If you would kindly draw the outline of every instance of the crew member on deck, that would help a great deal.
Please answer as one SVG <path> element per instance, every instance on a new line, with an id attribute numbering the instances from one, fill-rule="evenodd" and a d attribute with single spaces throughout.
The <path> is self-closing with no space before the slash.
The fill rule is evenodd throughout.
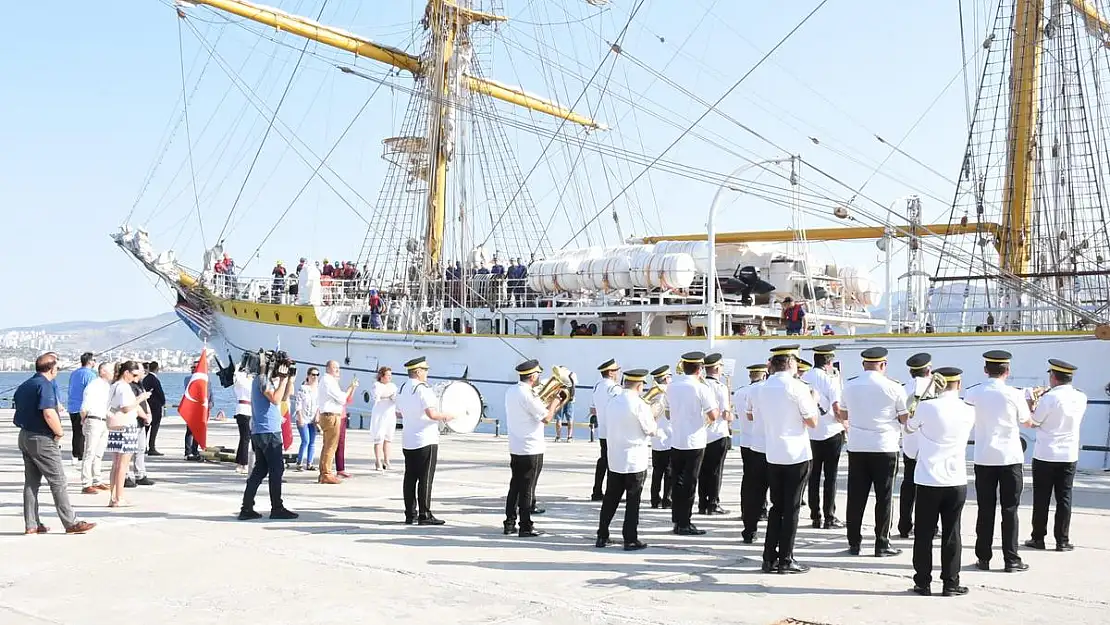
<path id="1" fill-rule="evenodd" d="M 1032 461 L 1033 495 L 1032 535 L 1025 545 L 1035 549 L 1046 549 L 1044 539 L 1047 534 L 1049 500 L 1055 495 L 1056 505 L 1054 533 L 1056 551 L 1071 551 L 1073 547 L 1069 534 L 1073 480 L 1079 455 L 1080 426 L 1087 406 L 1087 396 L 1072 386 L 1072 380 L 1077 367 L 1059 359 L 1049 359 L 1049 391 L 1039 398 L 1029 424 L 1038 429 Z"/>
<path id="2" fill-rule="evenodd" d="M 444 521 L 434 517 L 431 508 L 431 494 L 438 454 L 439 423 L 451 420 L 453 416 L 440 411 L 438 399 L 426 381 L 429 367 L 425 357 L 417 357 L 405 363 L 409 378 L 398 392 L 397 406 L 402 415 L 403 430 L 402 445 L 405 462 L 403 485 L 406 524 L 433 525 L 443 525 Z"/>
<path id="3" fill-rule="evenodd" d="M 713 353 L 705 356 L 706 383 L 714 393 L 720 413 L 719 417 L 706 428 L 707 440 L 704 457 L 698 479 L 699 504 L 698 509 L 699 514 L 708 515 L 723 515 L 729 512 L 720 507 L 720 494 L 726 455 L 731 446 L 731 424 L 733 416 L 729 390 L 725 384 L 720 381 L 722 353 Z"/>
<path id="4" fill-rule="evenodd" d="M 609 526 L 623 497 L 626 503 L 622 535 L 625 551 L 645 549 L 647 545 L 638 539 L 638 525 L 640 502 L 648 465 L 650 439 L 657 431 L 650 407 L 642 398 L 643 384 L 648 374 L 646 370 L 636 369 L 625 372 L 623 384 L 624 389 L 613 396 L 607 408 L 608 426 L 608 478 L 604 500 L 601 508 L 596 547 L 602 548 L 609 544 Z"/>
<path id="5" fill-rule="evenodd" d="M 974 410 L 959 398 L 961 371 L 956 368 L 944 367 L 935 371 L 946 380 L 946 387 L 937 398 L 921 402 L 904 428 L 918 435 L 918 455 L 914 475 L 916 486 L 916 521 L 913 550 L 914 584 L 913 592 L 926 596 L 931 595 L 933 543 L 939 519 L 941 526 L 941 576 L 944 596 L 965 595 L 969 589 L 960 585 L 961 549 L 961 517 L 967 493 L 966 446 L 975 422 Z"/>
<path id="6" fill-rule="evenodd" d="M 738 410 L 744 410 L 744 417 L 741 421 L 741 450 L 743 466 L 743 473 L 741 485 L 741 511 L 743 523 L 742 539 L 745 544 L 753 544 L 757 532 L 759 521 L 765 517 L 767 489 L 766 441 L 762 423 L 757 421 L 756 408 L 753 401 L 758 389 L 768 377 L 768 363 L 762 363 L 747 366 L 750 384 L 737 390 L 734 404 Z"/>
<path id="7" fill-rule="evenodd" d="M 1011 353 L 1001 350 L 992 350 L 983 354 L 988 380 L 966 391 L 964 401 L 973 407 L 975 416 L 974 441 L 974 463 L 977 512 L 975 553 L 977 568 L 987 571 L 992 557 L 996 507 L 1001 504 L 1002 549 L 1005 572 L 1019 572 L 1029 569 L 1018 554 L 1019 534 L 1018 512 L 1023 484 L 1024 453 L 1021 446 L 1020 426 L 1030 420 L 1030 411 L 1022 391 L 1005 384 L 1010 372 Z"/>
<path id="8" fill-rule="evenodd" d="M 651 456 L 652 474 L 650 495 L 652 508 L 671 509 L 672 482 L 671 459 L 671 443 L 672 431 L 666 393 L 672 378 L 669 365 L 663 365 L 650 372 L 656 387 L 661 391 L 650 404 L 655 412 L 656 435 L 651 438 L 652 452 Z"/>
<path id="9" fill-rule="evenodd" d="M 767 444 L 767 475 L 771 500 L 761 571 L 768 573 L 805 573 L 810 568 L 793 560 L 793 552 L 803 492 L 808 479 L 812 454 L 808 430 L 817 424 L 819 412 L 810 389 L 806 384 L 796 379 L 798 344 L 773 348 L 769 366 L 771 376 L 759 387 L 754 400 L 761 414 L 768 416 L 761 420 Z"/>
<path id="10" fill-rule="evenodd" d="M 814 348 L 814 367 L 803 375 L 801 379 L 817 392 L 819 418 L 816 426 L 807 430 L 811 443 L 812 459 L 808 488 L 808 504 L 813 527 L 819 529 L 835 529 L 845 527 L 835 515 L 835 502 L 839 463 L 845 436 L 845 429 L 839 418 L 840 406 L 840 380 L 833 367 L 835 345 L 822 345 Z M 820 484 L 824 476 L 824 489 Z M 825 503 L 822 507 L 822 494 Z"/>
<path id="11" fill-rule="evenodd" d="M 688 352 L 681 357 L 680 362 L 684 374 L 668 387 L 668 400 L 671 412 L 672 437 L 672 469 L 674 482 L 671 513 L 674 533 L 680 535 L 701 535 L 706 532 L 690 523 L 695 496 L 695 488 L 706 445 L 706 427 L 719 417 L 719 410 L 715 394 L 702 378 L 705 355 L 701 352 Z"/>
<path id="12" fill-rule="evenodd" d="M 914 477 L 918 447 L 916 434 L 902 431 L 903 478 L 900 491 L 900 504 L 898 526 L 899 536 L 904 539 L 910 538 L 913 527 L 913 518 L 915 495 Z M 931 355 L 927 353 L 918 353 L 907 359 L 906 365 L 909 369 L 911 380 L 905 387 L 908 413 L 911 419 L 918 404 L 932 383 Z"/>
<path id="13" fill-rule="evenodd" d="M 875 540 L 874 553 L 876 557 L 897 556 L 902 550 L 891 548 L 889 540 L 893 487 L 898 461 L 900 431 L 908 416 L 904 391 L 900 385 L 886 376 L 887 349 L 880 347 L 865 349 L 861 354 L 864 372 L 846 385 L 842 393 L 841 406 L 850 425 L 850 433 L 847 444 L 848 449 L 847 536 L 851 555 L 859 555 L 861 548 L 863 518 L 870 490 L 875 489 Z"/>
<path id="14" fill-rule="evenodd" d="M 606 419 L 606 407 L 610 399 L 621 390 L 617 382 L 620 366 L 612 359 L 608 359 L 597 368 L 602 378 L 593 388 L 590 410 L 591 420 L 595 422 L 596 431 L 600 444 L 600 451 L 595 470 L 595 477 L 591 497 L 591 501 L 603 501 L 603 483 L 608 469 L 607 460 Z"/>
<path id="15" fill-rule="evenodd" d="M 504 534 L 508 535 L 517 530 L 518 510 L 520 521 L 518 537 L 534 537 L 543 534 L 533 528 L 532 515 L 534 491 L 542 466 L 545 445 L 544 428 L 553 418 L 559 406 L 559 398 L 555 397 L 545 406 L 537 395 L 536 389 L 542 369 L 537 360 L 527 360 L 516 367 L 519 383 L 507 390 L 505 397 L 505 411 L 508 429 L 511 477 L 505 508 Z"/>

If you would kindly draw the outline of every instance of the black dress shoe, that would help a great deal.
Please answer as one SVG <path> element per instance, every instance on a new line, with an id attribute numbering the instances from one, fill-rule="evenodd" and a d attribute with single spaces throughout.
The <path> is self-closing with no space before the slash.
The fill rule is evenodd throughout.
<path id="1" fill-rule="evenodd" d="M 130 478 L 126 478 L 125 481 L 124 487 L 127 488 L 135 488 L 138 486 L 137 485 L 134 479 Z"/>
<path id="2" fill-rule="evenodd" d="M 613 542 L 610 538 L 606 537 L 604 538 L 598 537 L 595 543 L 595 548 L 605 548 Z"/>
<path id="3" fill-rule="evenodd" d="M 407 525 L 412 525 L 416 522 L 415 521 L 414 517 L 409 516 L 405 516 L 404 523 Z"/>
<path id="4" fill-rule="evenodd" d="M 968 588 L 965 586 L 956 585 L 952 586 L 946 586 L 943 588 L 942 595 L 946 597 L 953 596 L 960 596 L 968 594 Z"/>
<path id="5" fill-rule="evenodd" d="M 509 522 L 507 521 L 503 523 L 503 531 L 504 535 L 509 535 L 517 531 L 517 527 L 515 522 Z"/>
<path id="6" fill-rule="evenodd" d="M 533 528 L 534 529 L 523 530 L 523 529 L 518 532 L 518 537 L 536 537 L 544 535 L 544 532 Z"/>
<path id="7" fill-rule="evenodd" d="M 1055 550 L 1058 552 L 1066 552 L 1073 551 L 1075 547 L 1070 542 L 1066 542 L 1068 543 L 1057 544 Z"/>
<path id="8" fill-rule="evenodd" d="M 164 455 L 164 454 L 156 450 L 150 450 L 147 452 L 147 456 L 159 457 Z"/>
<path id="9" fill-rule="evenodd" d="M 1004 571 L 1008 573 L 1017 572 L 1021 572 L 1025 571 L 1029 569 L 1029 565 L 1023 562 L 1019 561 L 1013 563 L 1009 563 L 1005 565 Z"/>
<path id="10" fill-rule="evenodd" d="M 603 500 L 603 495 L 596 494 L 592 494 L 594 495 L 591 495 L 591 501 L 598 502 Z"/>
<path id="11" fill-rule="evenodd" d="M 821 520 L 819 519 L 813 519 L 812 522 L 812 527 L 815 529 L 821 529 L 823 528 L 823 524 Z"/>
<path id="12" fill-rule="evenodd" d="M 645 549 L 649 546 L 648 545 L 638 540 L 629 542 L 625 542 L 623 547 L 624 551 L 635 551 Z"/>
<path id="13" fill-rule="evenodd" d="M 859 556 L 861 552 L 860 546 L 856 545 L 854 546 L 850 545 L 848 550 L 850 555 L 855 556 Z"/>
<path id="14" fill-rule="evenodd" d="M 136 480 L 135 481 L 136 485 L 145 486 L 150 486 L 156 483 L 148 477 L 145 476 Z"/>
<path id="15" fill-rule="evenodd" d="M 1025 541 L 1024 546 L 1033 549 L 1041 550 L 1045 550 L 1046 546 L 1043 540 L 1039 540 L 1030 538 L 1032 539 Z"/>
<path id="16" fill-rule="evenodd" d="M 722 508 L 718 505 L 708 509 L 707 513 L 711 515 L 726 515 L 730 512 Z"/>
<path id="17" fill-rule="evenodd" d="M 989 561 L 981 560 L 977 560 L 975 564 L 976 568 L 983 571 L 990 571 Z"/>
<path id="18" fill-rule="evenodd" d="M 754 542 L 755 535 L 748 535 L 742 534 L 742 542 L 745 544 L 753 544 Z"/>
<path id="19" fill-rule="evenodd" d="M 533 507 L 531 510 L 531 514 L 536 515 L 541 515 L 545 513 L 547 511 L 543 508 L 541 508 Z"/>
<path id="20" fill-rule="evenodd" d="M 900 555 L 904 552 L 902 549 L 888 547 L 883 549 L 878 549 L 874 552 L 875 557 L 892 557 Z"/>
<path id="21" fill-rule="evenodd" d="M 664 509 L 670 509 L 672 506 L 672 502 L 669 500 L 663 500 L 661 507 Z"/>
<path id="22" fill-rule="evenodd" d="M 430 517 L 422 518 L 417 520 L 417 524 L 420 525 L 437 526 L 445 524 L 445 521 L 439 519 L 433 516 L 428 516 Z"/>
<path id="23" fill-rule="evenodd" d="M 800 574 L 810 572 L 810 567 L 807 565 L 799 563 L 793 560 L 787 561 L 780 561 L 777 568 L 777 572 L 781 574 Z"/>
<path id="24" fill-rule="evenodd" d="M 674 534 L 682 536 L 697 536 L 704 535 L 707 531 L 696 528 L 693 524 L 680 527 L 676 526 L 673 531 Z"/>
<path id="25" fill-rule="evenodd" d="M 920 586 L 916 585 L 912 588 L 912 592 L 922 596 L 932 596 L 931 588 L 927 586 Z"/>
<path id="26" fill-rule="evenodd" d="M 656 501 L 651 503 L 651 508 L 654 509 L 658 509 L 660 506 L 660 502 Z"/>
<path id="27" fill-rule="evenodd" d="M 768 519 L 768 514 L 767 510 L 762 510 L 760 514 L 759 521 L 767 521 Z"/>
<path id="28" fill-rule="evenodd" d="M 846 526 L 837 518 L 833 517 L 833 518 L 826 520 L 824 523 L 823 529 L 841 529 Z"/>
<path id="29" fill-rule="evenodd" d="M 697 512 L 697 514 L 702 515 L 708 515 L 709 513 L 708 509 L 706 508 L 699 508 Z"/>
<path id="30" fill-rule="evenodd" d="M 262 518 L 261 514 L 252 509 L 242 509 L 238 516 L 238 520 L 254 520 Z"/>
<path id="31" fill-rule="evenodd" d="M 764 573 L 777 573 L 777 563 L 769 561 L 763 560 L 761 567 L 761 571 Z"/>
<path id="32" fill-rule="evenodd" d="M 296 513 L 287 509 L 281 508 L 283 509 L 273 510 L 270 515 L 270 519 L 279 520 L 290 520 L 299 518 L 299 514 Z"/>
<path id="33" fill-rule="evenodd" d="M 909 539 L 912 535 L 908 532 L 899 532 L 899 538 L 904 539 Z M 915 588 L 919 588 L 917 587 L 915 586 Z M 930 593 L 931 595 L 931 590 Z"/>

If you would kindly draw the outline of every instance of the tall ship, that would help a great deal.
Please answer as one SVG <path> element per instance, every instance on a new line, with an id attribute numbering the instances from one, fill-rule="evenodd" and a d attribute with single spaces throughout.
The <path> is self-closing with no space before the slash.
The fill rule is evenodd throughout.
<path id="1" fill-rule="evenodd" d="M 237 266 L 224 260 L 252 250 L 248 237 L 228 234 L 247 183 L 244 179 L 217 238 L 205 241 L 203 257 L 183 260 L 132 211 L 114 241 L 173 292 L 179 318 L 219 352 L 238 360 L 241 353 L 279 347 L 301 362 L 319 365 L 333 359 L 367 379 L 378 368 L 426 355 L 435 381 L 466 380 L 481 392 L 487 417 L 499 419 L 516 362 L 530 358 L 576 371 L 582 390 L 591 388 L 598 363 L 612 357 L 627 368 L 672 364 L 687 350 L 720 351 L 729 372 L 766 359 L 770 346 L 836 344 L 846 378 L 861 370 L 858 352 L 878 344 L 890 349 L 893 377 L 906 376 L 900 362 L 920 351 L 975 378 L 986 350 L 1003 347 L 1014 354 L 1011 384 L 1028 388 L 1044 384 L 1047 357 L 1063 358 L 1078 366 L 1075 385 L 1091 398 L 1082 431 L 1081 468 L 1110 468 L 1110 376 L 1101 360 L 1110 352 L 1110 243 L 1106 202 L 1110 170 L 1110 104 L 1100 91 L 1110 67 L 1110 27 L 1101 0 L 1004 0 L 984 3 L 962 27 L 983 29 L 976 46 L 964 46 L 966 149 L 952 156 L 952 196 L 944 203 L 946 219 L 926 220 L 923 196 L 911 187 L 900 197 L 878 202 L 836 178 L 805 156 L 776 146 L 765 157 L 734 148 L 727 137 L 698 126 L 710 114 L 730 121 L 738 133 L 759 134 L 702 97 L 621 47 L 641 3 L 633 3 L 624 29 L 604 35 L 588 27 L 590 12 L 610 11 L 608 0 L 566 0 L 562 18 L 527 24 L 532 38 L 503 36 L 509 20 L 499 0 L 428 0 L 405 50 L 312 19 L 243 0 L 178 0 L 179 34 L 195 36 L 202 68 L 219 67 L 258 115 L 258 152 L 239 150 L 249 178 L 266 141 L 284 141 L 311 175 L 286 206 L 275 206 L 251 235 L 266 242 L 313 180 L 333 191 L 350 210 L 328 216 L 365 231 L 364 243 L 348 263 L 308 257 L 266 270 L 253 252 Z M 370 102 L 381 90 L 408 100 L 401 115 L 376 122 L 385 172 L 376 197 L 369 198 L 332 168 L 333 150 L 315 152 L 280 115 L 286 92 L 269 104 L 220 52 L 218 40 L 229 31 L 296 49 L 296 69 L 309 64 L 370 85 Z M 164 142 L 186 146 L 172 192 L 189 200 L 177 223 L 210 213 L 199 177 L 219 177 L 192 146 L 209 127 L 188 116 L 196 82 L 187 81 L 182 50 L 182 103 Z M 710 204 L 652 207 L 683 216 L 686 232 L 668 233 L 651 220 L 652 198 L 634 194 L 650 176 L 661 182 L 672 176 L 714 188 Z M 659 87 L 680 90 L 701 108 L 692 119 L 669 118 L 611 83 L 620 63 L 639 65 Z M 493 48 L 529 49 L 548 85 L 564 85 L 559 101 L 489 76 L 494 61 L 511 76 L 518 70 Z M 594 68 L 574 61 L 542 29 L 559 24 L 581 25 L 604 60 Z M 720 213 L 756 199 L 782 223 L 777 230 L 719 231 Z M 881 260 L 879 271 L 838 264 L 822 253 L 838 244 L 870 240 Z M 680 161 L 671 148 L 684 138 L 711 144 L 732 158 L 719 167 Z M 679 137 L 662 151 L 648 152 L 631 140 L 649 115 Z M 532 139 L 528 158 L 517 156 L 521 135 Z M 369 411 L 370 394 L 361 392 L 353 409 Z M 158 156 L 143 187 L 148 188 L 165 154 Z M 575 417 L 585 420 L 587 402 L 579 401 Z M 573 75 L 577 90 L 553 76 Z"/>

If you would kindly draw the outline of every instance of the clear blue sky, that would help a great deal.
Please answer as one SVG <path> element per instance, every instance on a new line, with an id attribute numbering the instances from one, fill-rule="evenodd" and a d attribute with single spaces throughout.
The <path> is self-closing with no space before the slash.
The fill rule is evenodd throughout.
<path id="1" fill-rule="evenodd" d="M 221 229 L 266 124 L 215 64 L 199 74 L 207 54 L 192 31 L 161 0 L 91 3 L 43 1 L 6 6 L 7 31 L 0 61 L 0 146 L 0 208 L 5 242 L 0 248 L 0 272 L 7 295 L 0 306 L 0 328 L 77 319 L 100 320 L 153 315 L 170 309 L 166 295 L 108 239 L 139 200 L 132 221 L 148 226 L 157 247 L 173 244 L 182 262 L 197 267 L 203 249 L 187 175 L 177 173 L 185 162 L 185 134 L 180 127 L 148 189 L 139 193 L 167 128 L 181 113 L 180 27 L 189 82 L 202 78 L 189 107 L 206 242 Z M 855 187 L 890 153 L 871 136 L 876 132 L 895 142 L 910 129 L 961 68 L 958 14 L 954 3 L 832 0 L 720 107 L 789 151 L 800 153 Z M 701 0 L 649 0 L 632 22 L 624 46 L 629 53 L 708 101 L 715 99 L 818 3 L 814 0 L 771 3 Z M 508 0 L 504 11 L 513 19 L 492 42 L 496 55 L 490 75 L 568 104 L 578 95 L 573 83 L 545 79 L 543 64 L 504 42 L 535 49 L 540 36 L 559 63 L 588 75 L 628 17 L 633 0 L 613 0 L 603 13 L 583 21 L 540 29 L 536 23 L 567 22 L 598 13 L 582 0 Z M 265 274 L 276 257 L 295 264 L 296 256 L 357 258 L 366 228 L 323 185 L 313 184 L 262 248 L 250 273 Z M 318 154 L 327 150 L 375 85 L 339 73 L 318 57 L 307 56 L 280 114 Z M 277 136 L 271 136 L 232 220 L 227 244 L 242 265 L 310 172 Z M 277 103 L 298 55 L 300 41 L 281 35 L 286 47 L 214 18 L 207 8 L 189 9 L 191 22 L 272 108 Z M 380 141 L 395 129 L 407 98 L 384 89 L 329 162 L 364 198 L 376 198 L 383 171 Z M 956 81 L 901 148 L 953 180 L 958 172 L 966 129 L 962 83 Z M 424 4 L 406 0 L 365 2 L 330 0 L 321 20 L 404 48 Z M 654 174 L 635 189 L 653 224 L 656 206 L 666 231 L 699 231 L 714 187 L 664 174 Z M 898 155 L 872 180 L 864 193 L 887 204 L 912 191 L 950 200 L 953 185 Z M 618 103 L 604 105 L 597 116 L 607 123 L 621 118 L 608 142 L 655 156 L 679 131 Z M 737 198 L 722 217 L 727 229 L 760 229 L 789 226 L 789 214 L 758 210 Z M 725 173 L 742 162 L 688 139 L 666 157 Z M 777 150 L 713 115 L 698 130 L 719 133 L 756 159 L 781 156 Z M 705 108 L 659 82 L 644 97 L 691 120 Z M 613 71 L 613 88 L 642 93 L 653 78 L 624 58 Z M 879 255 L 868 242 L 830 249 L 838 261 L 873 267 Z M 522 170 L 533 166 L 541 141 L 514 134 Z M 273 0 L 281 8 L 315 17 L 323 0 Z M 643 235 L 659 228 L 638 227 L 624 203 L 618 203 L 625 226 Z M 945 215 L 945 205 L 926 198 L 927 220 Z M 536 175 L 533 196 L 542 198 L 552 178 Z M 613 166 L 624 181 L 641 170 L 638 165 Z M 551 233 L 558 247 L 570 232 L 565 223 Z M 612 197 L 599 192 L 595 207 Z"/>

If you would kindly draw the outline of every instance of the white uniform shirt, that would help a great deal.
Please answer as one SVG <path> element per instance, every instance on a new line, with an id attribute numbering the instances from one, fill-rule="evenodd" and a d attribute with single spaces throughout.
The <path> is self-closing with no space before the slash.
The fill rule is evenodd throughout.
<path id="1" fill-rule="evenodd" d="M 608 423 L 607 456 L 609 470 L 622 474 L 632 474 L 645 471 L 649 467 L 651 434 L 656 429 L 649 405 L 635 392 L 627 389 L 621 389 L 611 400 L 607 408 Z"/>
<path id="2" fill-rule="evenodd" d="M 1033 457 L 1038 460 L 1056 462 L 1078 462 L 1080 427 L 1086 408 L 1087 396 L 1070 384 L 1054 387 L 1042 396 L 1032 417 L 1033 422 L 1038 425 Z"/>
<path id="3" fill-rule="evenodd" d="M 544 424 L 543 420 L 546 415 L 547 410 L 531 385 L 524 382 L 520 382 L 507 390 L 505 396 L 505 410 L 510 454 L 519 455 L 530 455 L 543 454 L 545 450 Z"/>
<path id="4" fill-rule="evenodd" d="M 973 408 L 963 402 L 955 391 L 942 392 L 938 398 L 921 402 L 915 410 L 915 414 L 906 425 L 906 429 L 917 434 L 918 440 L 918 454 L 914 477 L 914 484 L 937 487 L 962 486 L 967 485 L 966 450 L 967 442 L 975 424 L 975 413 Z"/>
<path id="5" fill-rule="evenodd" d="M 760 423 L 765 435 L 767 463 L 779 465 L 790 465 L 812 460 L 810 440 L 803 418 L 815 418 L 819 414 L 809 386 L 793 377 L 790 372 L 779 372 L 771 375 L 758 389 L 755 398 L 761 418 Z"/>
<path id="6" fill-rule="evenodd" d="M 760 387 L 764 384 L 766 379 L 746 387 L 749 389 L 745 397 L 746 403 L 745 413 L 753 418 L 746 423 L 749 430 L 749 444 L 751 450 L 760 453 L 766 453 L 766 439 L 764 429 L 760 420 L 760 412 L 759 408 L 756 404 L 756 400 Z"/>
<path id="7" fill-rule="evenodd" d="M 711 388 L 695 375 L 683 375 L 677 377 L 668 387 L 668 399 L 671 415 L 673 449 L 690 450 L 704 449 L 707 441 L 706 419 L 709 412 L 718 408 L 716 397 Z"/>
<path id="8" fill-rule="evenodd" d="M 425 383 L 410 379 L 399 390 L 397 400 L 397 406 L 402 414 L 403 431 L 402 436 L 402 448 L 409 450 L 419 449 L 439 442 L 439 431 L 438 422 L 428 418 L 425 411 L 429 408 L 436 408 L 438 404 L 437 398 L 429 386 Z"/>
<path id="9" fill-rule="evenodd" d="M 932 375 L 929 376 L 912 378 L 910 382 L 905 386 L 907 410 L 911 404 L 914 397 L 920 397 L 926 390 L 932 382 Z M 906 432 L 903 428 L 902 437 L 902 452 L 907 458 L 916 459 L 918 452 L 917 434 Z"/>
<path id="10" fill-rule="evenodd" d="M 707 436 L 707 443 L 723 439 L 729 437 L 730 424 L 726 421 L 724 414 L 726 410 L 731 411 L 732 407 L 728 389 L 725 385 L 716 379 L 712 378 L 706 378 L 706 383 L 713 392 L 719 408 L 720 414 L 717 420 L 707 426 L 706 432 Z"/>
<path id="11" fill-rule="evenodd" d="M 1008 386 L 1002 379 L 992 378 L 966 392 L 964 402 L 974 407 L 975 412 L 974 449 L 973 457 L 975 465 L 1002 466 L 1024 463 L 1024 455 L 1021 447 L 1020 424 L 1029 420 L 1030 412 L 1022 390 Z"/>
<path id="12" fill-rule="evenodd" d="M 307 384 L 302 384 L 295 396 L 295 403 L 297 412 L 299 412 L 301 418 L 306 425 L 316 423 L 318 415 L 318 399 L 319 395 L 317 387 Z"/>
<path id="13" fill-rule="evenodd" d="M 599 439 L 607 439 L 606 422 L 606 408 L 609 402 L 621 389 L 619 385 L 611 379 L 604 378 L 596 384 L 593 389 L 590 407 L 594 410 L 597 422 L 597 434 Z"/>
<path id="14" fill-rule="evenodd" d="M 878 371 L 864 371 L 861 375 L 845 385 L 841 399 L 841 408 L 848 411 L 849 431 L 847 447 L 848 452 L 898 452 L 901 427 L 897 417 L 908 414 L 903 387 Z"/>
<path id="15" fill-rule="evenodd" d="M 749 385 L 736 389 L 733 394 L 732 401 L 735 412 L 735 423 L 737 424 L 738 444 L 741 447 L 750 447 L 752 424 L 747 418 L 748 406 L 748 395 L 753 386 Z"/>
<path id="16" fill-rule="evenodd" d="M 672 428 L 669 416 L 669 407 L 666 389 L 663 394 L 656 398 L 656 401 L 660 403 L 659 413 L 655 420 L 656 428 L 656 434 L 651 440 L 652 451 L 666 451 L 671 449 Z"/>
<path id="17" fill-rule="evenodd" d="M 81 407 L 81 411 L 90 417 L 96 417 L 102 419 L 106 419 L 109 411 L 109 404 L 111 397 L 111 385 L 105 380 L 98 376 L 89 382 L 86 386 L 83 393 Z"/>
<path id="18" fill-rule="evenodd" d="M 844 431 L 844 426 L 837 420 L 832 408 L 832 404 L 840 402 L 841 391 L 839 377 L 830 376 L 824 369 L 814 367 L 801 376 L 801 380 L 806 383 L 819 394 L 819 415 L 817 427 L 808 429 L 808 435 L 811 440 L 818 441 L 823 441 L 839 434 Z"/>
<path id="19" fill-rule="evenodd" d="M 253 377 L 244 371 L 238 371 L 234 374 L 233 383 L 237 404 L 235 411 L 236 415 L 252 416 L 252 395 Z"/>
<path id="20" fill-rule="evenodd" d="M 321 377 L 318 405 L 319 404 L 319 413 L 342 414 L 344 406 L 346 405 L 347 395 L 340 387 L 338 378 L 325 373 Z"/>

